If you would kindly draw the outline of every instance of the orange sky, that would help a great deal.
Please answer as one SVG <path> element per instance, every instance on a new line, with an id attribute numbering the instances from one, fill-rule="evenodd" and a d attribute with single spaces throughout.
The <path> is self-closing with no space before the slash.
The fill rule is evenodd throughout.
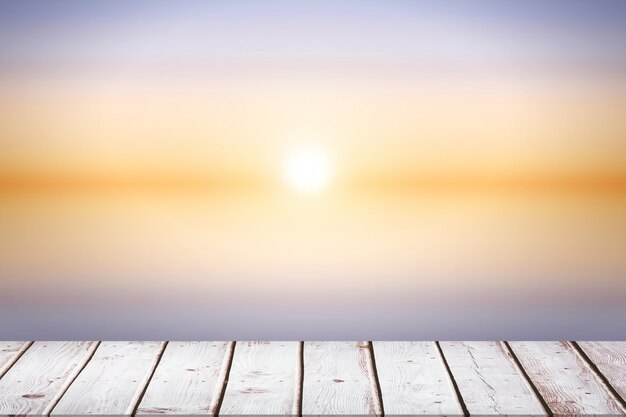
<path id="1" fill-rule="evenodd" d="M 294 75 L 285 79 L 224 77 L 201 82 L 160 79 L 131 80 L 102 77 L 92 80 L 16 81 L 9 86 L 6 80 L 0 100 L 0 175 L 4 182 L 28 182 L 60 177 L 59 181 L 80 182 L 93 177 L 94 182 L 202 182 L 231 184 L 241 182 L 274 183 L 283 157 L 289 148 L 301 142 L 314 142 L 326 149 L 337 168 L 336 182 L 400 182 L 475 179 L 479 182 L 537 180 L 561 181 L 563 176 L 578 181 L 622 182 L 626 172 L 622 162 L 626 149 L 626 120 L 620 114 L 626 103 L 623 89 L 572 80 L 553 83 L 551 79 L 455 79 L 443 76 L 422 82 L 409 79 L 351 78 Z"/>

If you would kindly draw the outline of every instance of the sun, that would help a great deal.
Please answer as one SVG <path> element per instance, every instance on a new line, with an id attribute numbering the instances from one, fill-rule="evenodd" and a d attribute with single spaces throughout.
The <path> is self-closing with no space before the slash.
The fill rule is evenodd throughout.
<path id="1" fill-rule="evenodd" d="M 286 155 L 283 172 L 284 178 L 288 185 L 297 192 L 303 194 L 313 194 L 322 190 L 328 186 L 333 174 L 333 169 L 332 162 L 328 154 L 321 148 L 311 145 L 302 145 L 293 149 Z"/>

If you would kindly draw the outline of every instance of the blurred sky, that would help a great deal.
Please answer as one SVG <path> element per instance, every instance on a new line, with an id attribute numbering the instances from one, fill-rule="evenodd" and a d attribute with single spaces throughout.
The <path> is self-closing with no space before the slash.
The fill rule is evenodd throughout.
<path id="1" fill-rule="evenodd" d="M 548 173 L 622 174 L 626 139 L 626 88 L 625 5 L 619 1 L 474 1 L 247 2 L 153 1 L 73 2 L 7 1 L 0 4 L 0 148 L 1 168 L 7 175 L 56 171 L 89 172 L 107 176 L 120 176 L 172 174 L 254 178 L 271 181 L 279 158 L 290 143 L 313 138 L 324 143 L 340 162 L 341 178 L 417 176 L 434 172 L 460 176 Z"/>
<path id="2" fill-rule="evenodd" d="M 0 1 L 0 329 L 2 338 L 161 338 L 490 339 L 624 339 L 626 285 L 626 2 L 620 1 L 239 1 L 22 1 Z M 328 188 L 317 195 L 302 197 L 287 189 L 281 176 L 285 154 L 300 143 L 314 143 L 327 152 L 336 171 Z"/>

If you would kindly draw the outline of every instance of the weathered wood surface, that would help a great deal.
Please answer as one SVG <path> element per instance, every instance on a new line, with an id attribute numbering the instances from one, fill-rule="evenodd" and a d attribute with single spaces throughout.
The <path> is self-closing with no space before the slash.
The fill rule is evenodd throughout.
<path id="1" fill-rule="evenodd" d="M 232 342 L 170 342 L 166 349 L 137 410 L 137 414 L 161 414 L 174 415 L 213 414 L 217 403 L 217 398 L 221 395 L 220 382 L 222 368 L 231 364 L 229 359 L 225 365 L 225 360 L 232 348 Z"/>
<path id="2" fill-rule="evenodd" d="M 583 351 L 595 365 L 607 381 L 622 399 L 626 399 L 626 342 L 599 342 L 579 342 L 578 344 Z"/>
<path id="3" fill-rule="evenodd" d="M 472 415 L 513 415 L 542 416 L 547 414 L 528 382 L 518 368 L 504 345 L 497 342 L 441 342 L 440 346 L 468 411 Z"/>
<path id="4" fill-rule="evenodd" d="M 52 411 L 52 415 L 84 415 L 88 414 L 105 415 L 129 415 L 134 412 L 141 395 L 146 387 L 164 347 L 164 342 L 102 342 L 89 362 L 70 387 Z"/>
<path id="5" fill-rule="evenodd" d="M 374 379 L 372 359 L 368 342 L 304 342 L 304 373 L 302 415 L 328 415 L 343 414 L 354 415 L 381 414 L 382 410 L 377 393 L 376 383 Z"/>
<path id="6" fill-rule="evenodd" d="M 27 349 L 31 346 L 32 342 L 3 341 L 4 342 L 0 342 L 0 379 L 8 370 L 19 358 L 25 351 Z"/>
<path id="7" fill-rule="evenodd" d="M 463 415 L 462 409 L 450 378 L 435 342 L 373 342 L 373 349 L 376 362 L 376 367 L 386 414 L 409 415 L 423 414 L 428 415 Z"/>
<path id="8" fill-rule="evenodd" d="M 219 411 L 220 415 L 270 415 L 299 414 L 300 369 L 300 342 L 236 342 L 233 360 L 223 401 Z"/>
<path id="9" fill-rule="evenodd" d="M 384 415 L 390 416 L 427 415 L 515 415 L 519 416 L 572 415 L 616 416 L 626 414 L 626 342 L 305 342 L 81 342 L 0 342 L 0 416 L 33 415 L 218 415 L 341 415 L 345 416 Z"/>
<path id="10" fill-rule="evenodd" d="M 85 364 L 97 346 L 97 342 L 35 342 L 4 375 L 0 380 L 0 415 L 30 415 L 47 414 L 56 403 Z"/>
<path id="11" fill-rule="evenodd" d="M 580 358 L 567 342 L 511 342 L 510 345 L 532 382 L 555 415 L 618 415 L 624 413 L 618 401 L 614 400 L 591 370 L 586 362 Z"/>

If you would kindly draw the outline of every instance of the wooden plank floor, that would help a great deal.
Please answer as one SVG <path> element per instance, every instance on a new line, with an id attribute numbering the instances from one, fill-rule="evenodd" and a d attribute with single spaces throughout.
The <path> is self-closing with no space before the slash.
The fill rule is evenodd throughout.
<path id="1" fill-rule="evenodd" d="M 581 415 L 612 416 L 626 415 L 626 342 L 65 342 L 0 342 L 0 416 L 31 415 L 239 415 L 336 415 L 346 416 L 383 415 L 429 415 L 456 416 L 479 415 L 550 416 Z"/>

